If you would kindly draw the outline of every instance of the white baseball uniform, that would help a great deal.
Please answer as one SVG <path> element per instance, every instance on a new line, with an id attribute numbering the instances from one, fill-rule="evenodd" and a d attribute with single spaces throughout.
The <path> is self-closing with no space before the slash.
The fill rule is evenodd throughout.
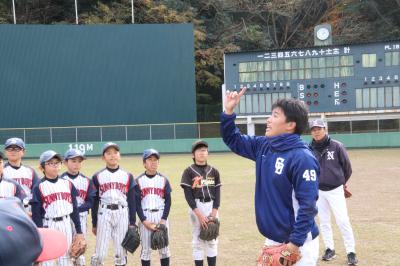
<path id="1" fill-rule="evenodd" d="M 8 162 L 7 162 L 4 167 L 3 174 L 4 177 L 10 179 L 14 180 L 19 184 L 20 184 L 24 191 L 28 200 L 32 199 L 32 190 L 34 186 L 40 182 L 40 179 L 35 171 L 30 167 L 22 164 L 18 167 L 13 166 Z M 27 211 L 30 211 L 30 206 L 24 202 L 24 206 Z"/>
<path id="2" fill-rule="evenodd" d="M 77 191 L 71 182 L 62 178 L 49 179 L 44 177 L 38 185 L 34 187 L 31 201 L 32 209 L 32 218 L 38 227 L 46 227 L 54 229 L 64 233 L 67 238 L 68 246 L 68 250 L 69 250 L 72 240 L 72 236 L 71 217 L 74 223 L 77 233 L 82 233 L 77 205 Z M 68 266 L 72 264 L 68 251 L 57 260 L 59 266 Z M 55 261 L 47 261 L 42 263 L 43 266 L 53 266 Z"/>
<path id="3" fill-rule="evenodd" d="M 159 173 L 155 175 L 147 175 L 143 173 L 135 180 L 138 185 L 137 190 L 137 209 L 138 215 L 141 221 L 147 220 L 156 224 L 160 223 L 161 219 L 166 220 L 166 225 L 169 233 L 169 226 L 168 217 L 171 204 L 171 199 L 170 195 L 171 191 L 171 187 L 167 177 Z M 142 247 L 141 254 L 141 260 L 150 261 L 151 257 L 151 231 L 146 228 L 141 222 L 139 226 Z M 170 258 L 170 250 L 168 246 L 159 250 L 160 259 Z"/>
<path id="4" fill-rule="evenodd" d="M 26 194 L 22 188 L 18 183 L 13 180 L 8 179 L 3 177 L 4 176 L 0 176 L 0 198 L 17 197 L 22 201 L 26 198 Z"/>
<path id="5" fill-rule="evenodd" d="M 120 168 L 114 169 L 105 168 L 94 175 L 92 179 L 94 186 L 97 191 L 92 210 L 92 223 L 94 228 L 97 228 L 97 232 L 95 253 L 91 259 L 91 266 L 104 265 L 104 261 L 107 255 L 109 241 L 111 237 L 114 243 L 115 257 L 115 265 L 126 265 L 127 261 L 126 255 L 126 251 L 121 245 L 127 231 L 129 225 L 135 225 L 135 215 L 136 211 L 135 200 L 135 188 L 136 184 L 131 174 L 125 171 Z"/>
<path id="6" fill-rule="evenodd" d="M 76 174 L 77 175 L 72 175 L 66 172 L 61 175 L 62 179 L 63 178 L 70 181 L 75 187 L 78 193 L 77 199 L 77 203 L 78 207 L 81 226 L 82 231 L 86 239 L 87 233 L 87 218 L 89 210 L 92 207 L 95 194 L 95 190 L 92 181 L 87 177 L 80 173 Z M 84 255 L 81 255 L 74 264 L 81 266 L 85 265 L 85 259 Z M 74 225 L 72 225 L 73 237 L 76 233 Z"/>

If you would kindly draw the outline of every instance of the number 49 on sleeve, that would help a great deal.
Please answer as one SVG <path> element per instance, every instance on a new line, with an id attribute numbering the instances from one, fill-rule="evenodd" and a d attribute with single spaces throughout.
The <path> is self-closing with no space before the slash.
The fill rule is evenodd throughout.
<path id="1" fill-rule="evenodd" d="M 316 181 L 317 178 L 316 171 L 312 169 L 313 170 L 306 169 L 308 170 L 305 170 L 303 174 L 303 178 L 307 181 Z"/>

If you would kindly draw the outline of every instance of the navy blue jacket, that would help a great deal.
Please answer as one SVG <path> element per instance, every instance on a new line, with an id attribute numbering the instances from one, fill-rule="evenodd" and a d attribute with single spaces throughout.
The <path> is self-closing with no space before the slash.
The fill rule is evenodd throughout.
<path id="1" fill-rule="evenodd" d="M 352 173 L 352 169 L 349 157 L 342 143 L 338 141 L 331 139 L 328 137 L 326 145 L 320 153 L 314 146 L 315 142 L 311 142 L 310 146 L 313 150 L 313 152 L 318 161 L 320 165 L 321 172 L 319 180 L 319 189 L 323 191 L 329 191 L 334 189 L 342 185 L 346 184 L 350 177 Z"/>
<path id="2" fill-rule="evenodd" d="M 235 114 L 229 115 L 221 113 L 221 134 L 226 145 L 234 152 L 256 162 L 256 181 L 255 202 L 256 220 L 259 231 L 267 238 L 280 243 L 286 243 L 290 242 L 301 247 L 308 238 L 314 239 L 319 233 L 314 219 L 317 213 L 316 202 L 318 198 L 318 187 L 319 165 L 308 146 L 300 138 L 298 134 L 284 134 L 274 137 L 254 136 L 242 135 L 234 122 Z"/>

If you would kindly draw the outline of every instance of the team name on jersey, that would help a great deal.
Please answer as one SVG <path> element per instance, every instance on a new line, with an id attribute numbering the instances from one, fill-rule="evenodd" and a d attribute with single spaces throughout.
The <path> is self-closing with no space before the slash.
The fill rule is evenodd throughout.
<path id="1" fill-rule="evenodd" d="M 31 188 L 32 186 L 32 179 L 21 177 L 12 178 L 14 179 L 14 180 L 22 186 L 27 186 L 25 187 Z"/>
<path id="2" fill-rule="evenodd" d="M 68 201 L 66 202 L 72 203 L 72 199 L 71 194 L 70 192 L 57 192 L 43 197 L 44 208 L 47 209 L 48 206 L 52 203 L 56 201 L 61 200 Z"/>
<path id="3" fill-rule="evenodd" d="M 71 192 L 72 184 L 70 181 L 60 178 L 54 183 L 47 180 L 40 183 L 39 188 L 41 194 L 43 206 L 46 212 L 45 217 L 58 217 L 72 213 L 73 209 L 72 198 Z"/>
<path id="4" fill-rule="evenodd" d="M 122 193 L 126 193 L 127 191 L 127 185 L 123 183 L 117 182 L 110 182 L 108 183 L 100 184 L 99 188 L 102 194 L 109 190 L 118 190 L 122 192 Z"/>
<path id="5" fill-rule="evenodd" d="M 142 199 L 148 195 L 151 194 L 156 195 L 162 198 L 164 198 L 165 193 L 165 189 L 163 188 L 150 187 L 146 187 L 141 190 L 141 197 Z"/>
<path id="6" fill-rule="evenodd" d="M 201 187 L 206 186 L 215 185 L 215 178 L 210 176 L 207 176 L 206 180 L 205 178 L 204 180 L 201 176 L 197 176 L 193 179 L 193 183 L 192 188 L 203 188 Z"/>
<path id="7" fill-rule="evenodd" d="M 77 189 L 78 195 L 81 199 L 86 199 L 87 191 L 79 189 Z"/>

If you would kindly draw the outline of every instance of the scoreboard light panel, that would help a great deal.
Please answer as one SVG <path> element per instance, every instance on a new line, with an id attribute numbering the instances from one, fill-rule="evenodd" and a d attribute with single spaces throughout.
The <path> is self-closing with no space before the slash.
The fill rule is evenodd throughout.
<path id="1" fill-rule="evenodd" d="M 281 98 L 295 98 L 304 101 L 309 107 L 311 113 L 369 112 L 379 110 L 393 110 L 400 109 L 400 41 L 390 41 L 364 44 L 338 45 L 282 50 L 276 50 L 261 52 L 250 52 L 230 53 L 224 54 L 225 72 L 225 89 L 232 91 L 237 91 L 246 86 L 247 91 L 235 112 L 240 115 L 263 115 L 270 114 L 272 103 Z"/>

